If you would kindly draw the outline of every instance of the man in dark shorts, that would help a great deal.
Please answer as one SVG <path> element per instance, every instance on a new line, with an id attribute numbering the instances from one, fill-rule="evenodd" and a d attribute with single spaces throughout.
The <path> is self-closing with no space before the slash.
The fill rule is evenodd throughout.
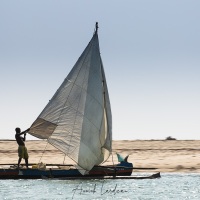
<path id="1" fill-rule="evenodd" d="M 21 129 L 20 128 L 16 128 L 15 131 L 16 131 L 15 138 L 19 146 L 18 149 L 18 157 L 19 155 L 18 164 L 18 169 L 20 164 L 20 163 L 23 157 L 23 159 L 25 159 L 26 166 L 28 169 L 28 154 L 26 146 L 25 148 L 25 143 L 24 143 L 26 139 L 26 133 L 31 129 L 24 130 L 26 131 L 21 132 Z M 23 135 L 24 135 L 24 137 L 20 136 Z"/>

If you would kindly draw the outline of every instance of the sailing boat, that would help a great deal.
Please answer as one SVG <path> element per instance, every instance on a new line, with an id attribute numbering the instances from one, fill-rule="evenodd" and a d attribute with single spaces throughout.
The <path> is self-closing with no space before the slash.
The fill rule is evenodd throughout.
<path id="1" fill-rule="evenodd" d="M 127 157 L 124 159 L 120 157 L 119 164 L 110 166 L 99 166 L 109 158 L 112 150 L 112 120 L 111 109 L 107 85 L 102 60 L 100 54 L 98 35 L 98 23 L 96 23 L 96 28 L 92 37 L 89 43 L 68 75 L 65 79 L 52 98 L 31 126 L 29 133 L 34 136 L 41 139 L 47 139 L 47 142 L 51 144 L 70 158 L 76 163 L 76 168 L 70 169 L 49 168 L 43 169 L 39 168 L 25 169 L 0 169 L 0 179 L 13 179 L 22 178 L 26 179 L 39 178 L 67 178 L 84 177 L 89 178 L 93 177 L 118 176 L 130 176 L 133 169 L 133 165 L 127 161 Z"/>

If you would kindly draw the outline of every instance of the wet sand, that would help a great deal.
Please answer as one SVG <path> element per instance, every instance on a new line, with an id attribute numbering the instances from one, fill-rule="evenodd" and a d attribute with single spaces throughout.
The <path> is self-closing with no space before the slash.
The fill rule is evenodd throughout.
<path id="1" fill-rule="evenodd" d="M 140 168 L 157 168 L 154 170 L 135 170 L 135 172 L 139 172 L 147 171 L 151 172 L 155 171 L 166 172 L 200 172 L 200 162 L 199 157 L 200 149 L 200 140 L 126 140 L 120 141 L 113 141 L 113 157 L 111 156 L 105 164 L 114 164 L 118 163 L 116 153 L 118 153 L 125 157 L 126 155 L 130 155 L 128 161 L 133 163 L 135 167 Z M 28 149 L 29 155 L 29 163 L 37 163 L 41 162 L 51 164 L 63 164 L 63 162 L 66 164 L 74 164 L 74 162 L 67 157 L 64 156 L 64 154 L 42 140 L 30 140 L 25 142 Z M 7 140 L 0 140 L 0 164 L 16 164 L 18 159 L 17 150 L 18 146 L 15 141 Z"/>

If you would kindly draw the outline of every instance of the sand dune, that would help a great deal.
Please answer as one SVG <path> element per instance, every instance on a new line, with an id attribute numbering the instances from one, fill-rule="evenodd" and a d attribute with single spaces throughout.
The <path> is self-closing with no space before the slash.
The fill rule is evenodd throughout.
<path id="1" fill-rule="evenodd" d="M 150 171 L 171 172 L 200 172 L 200 162 L 198 158 L 199 156 L 200 149 L 199 145 L 200 141 L 196 140 L 131 140 L 124 140 L 122 141 L 113 141 L 113 157 L 111 156 L 105 164 L 117 163 L 117 159 L 116 152 L 124 156 L 129 155 L 129 161 L 133 163 L 134 167 L 157 168 L 156 170 L 152 170 Z M 46 141 L 40 140 L 34 141 L 30 140 L 25 142 L 28 149 L 29 155 L 29 163 L 36 163 L 41 162 L 55 164 L 73 164 L 73 162 L 61 152 L 60 152 L 52 146 L 46 143 Z M 11 163 L 17 163 L 18 158 L 17 151 L 18 146 L 15 141 L 4 140 L 0 140 L 0 164 Z M 142 170 L 135 170 L 136 172 Z"/>

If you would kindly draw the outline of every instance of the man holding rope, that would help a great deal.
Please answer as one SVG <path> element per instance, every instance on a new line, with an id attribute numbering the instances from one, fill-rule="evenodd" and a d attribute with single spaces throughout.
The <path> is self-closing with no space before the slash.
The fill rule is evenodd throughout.
<path id="1" fill-rule="evenodd" d="M 26 131 L 21 132 L 21 129 L 20 128 L 16 128 L 15 130 L 16 132 L 15 137 L 16 141 L 18 144 L 19 145 L 18 150 L 18 157 L 19 155 L 18 164 L 18 169 L 21 162 L 22 158 L 25 159 L 26 166 L 28 169 L 28 154 L 26 146 L 25 148 L 25 143 L 24 143 L 26 139 L 26 133 L 31 129 L 24 130 Z M 23 135 L 24 135 L 24 137 L 20 136 Z"/>

